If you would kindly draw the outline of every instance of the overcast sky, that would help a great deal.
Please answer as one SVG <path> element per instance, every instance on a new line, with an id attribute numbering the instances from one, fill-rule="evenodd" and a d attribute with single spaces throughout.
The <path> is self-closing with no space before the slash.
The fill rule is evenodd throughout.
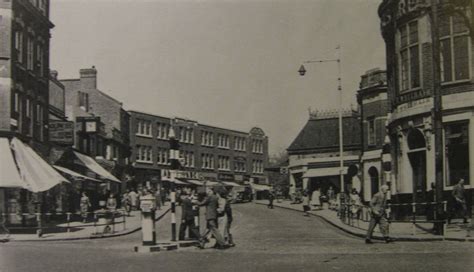
<path id="1" fill-rule="evenodd" d="M 304 60 L 335 58 L 337 44 L 342 46 L 342 69 L 344 106 L 356 105 L 355 95 L 362 73 L 376 67 L 385 68 L 385 51 L 380 32 L 377 8 L 381 0 L 338 0 L 288 1 L 248 0 L 222 1 L 133 0 L 127 1 L 107 0 L 51 0 L 51 19 L 55 26 L 52 32 L 51 49 L 51 69 L 58 70 L 60 78 L 78 78 L 80 69 L 95 65 L 98 70 L 98 88 L 123 102 L 127 110 L 138 110 L 171 117 L 186 117 L 205 124 L 246 131 L 255 126 L 261 127 L 269 137 L 270 154 L 286 149 L 308 119 L 308 108 L 329 109 L 338 107 L 336 64 L 309 64 L 306 77 L 299 77 L 297 70 Z"/>

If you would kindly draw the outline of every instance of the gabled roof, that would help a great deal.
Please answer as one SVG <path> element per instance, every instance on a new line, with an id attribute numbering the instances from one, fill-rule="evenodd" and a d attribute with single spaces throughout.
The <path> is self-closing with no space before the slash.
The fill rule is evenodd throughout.
<path id="1" fill-rule="evenodd" d="M 289 151 L 306 151 L 304 150 L 333 149 L 338 150 L 339 142 L 339 133 L 338 118 L 331 118 L 329 119 L 309 119 L 306 124 L 295 139 L 287 149 Z M 357 116 L 349 116 L 343 118 L 343 141 L 345 147 L 359 145 L 360 143 L 360 124 Z"/>

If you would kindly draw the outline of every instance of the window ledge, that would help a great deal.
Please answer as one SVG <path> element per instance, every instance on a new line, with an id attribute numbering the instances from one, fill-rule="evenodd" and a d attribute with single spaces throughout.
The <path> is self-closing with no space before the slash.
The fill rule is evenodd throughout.
<path id="1" fill-rule="evenodd" d="M 145 164 L 153 164 L 153 162 L 152 161 L 148 161 L 138 160 L 135 162 Z"/>
<path id="2" fill-rule="evenodd" d="M 447 87 L 452 86 L 463 84 L 470 83 L 471 81 L 471 79 L 465 79 L 463 80 L 452 81 L 446 82 L 442 82 L 441 85 L 442 87 L 447 86 Z"/>
<path id="3" fill-rule="evenodd" d="M 140 134 L 135 134 L 136 136 L 146 138 L 152 138 L 152 135 Z"/>

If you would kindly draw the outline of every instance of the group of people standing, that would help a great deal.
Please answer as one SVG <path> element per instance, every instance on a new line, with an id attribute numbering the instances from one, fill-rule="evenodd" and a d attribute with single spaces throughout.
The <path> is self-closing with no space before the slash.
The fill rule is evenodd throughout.
<path id="1" fill-rule="evenodd" d="M 216 240 L 215 248 L 220 249 L 224 249 L 235 246 L 232 235 L 230 231 L 233 219 L 231 204 L 227 198 L 228 194 L 224 188 L 207 188 L 205 197 L 200 201 L 197 196 L 195 191 L 188 187 L 186 187 L 181 192 L 181 196 L 180 196 L 182 211 L 181 218 L 181 224 L 179 230 L 179 240 L 185 240 L 186 229 L 189 229 L 189 238 L 199 240 L 199 248 L 205 248 L 206 243 L 208 243 L 211 236 Z M 204 233 L 200 234 L 197 219 L 199 212 L 199 206 L 206 206 L 206 212 L 205 216 L 206 222 L 206 229 Z"/>

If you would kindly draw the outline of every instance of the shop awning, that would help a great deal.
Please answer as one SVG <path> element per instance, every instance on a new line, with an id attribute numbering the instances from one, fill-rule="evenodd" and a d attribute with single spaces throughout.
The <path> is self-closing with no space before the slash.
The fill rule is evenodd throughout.
<path id="1" fill-rule="evenodd" d="M 238 187 L 240 187 L 243 186 L 234 182 L 227 181 L 223 181 L 222 183 L 227 186 Z"/>
<path id="2" fill-rule="evenodd" d="M 0 188 L 24 188 L 24 182 L 21 178 L 18 171 L 11 151 L 9 142 L 7 138 L 0 138 Z"/>
<path id="3" fill-rule="evenodd" d="M 271 190 L 270 186 L 257 184 L 253 183 L 250 184 L 253 190 L 258 191 L 267 191 Z"/>
<path id="4" fill-rule="evenodd" d="M 332 167 L 330 168 L 326 168 L 310 169 L 304 173 L 303 178 L 321 177 L 328 176 L 336 176 L 340 175 L 340 168 L 338 167 Z M 347 167 L 344 167 L 343 170 L 343 174 L 346 174 L 347 172 Z"/>
<path id="5" fill-rule="evenodd" d="M 204 181 L 204 185 L 207 186 L 217 186 L 221 185 L 220 183 L 213 181 L 206 180 L 208 181 Z"/>
<path id="6" fill-rule="evenodd" d="M 122 182 L 114 176 L 97 163 L 94 159 L 90 157 L 80 153 L 74 151 L 75 156 L 90 170 L 98 175 L 102 178 L 112 181 L 120 183 Z"/>
<path id="7" fill-rule="evenodd" d="M 13 138 L 11 142 L 11 146 L 14 152 L 20 175 L 24 182 L 23 188 L 33 192 L 40 192 L 48 190 L 62 182 L 69 182 L 65 178 L 58 173 L 54 168 L 39 156 L 32 148 L 15 138 Z"/>
<path id="8" fill-rule="evenodd" d="M 202 181 L 190 179 L 187 179 L 186 182 L 199 186 L 203 186 L 204 184 Z"/>
<path id="9" fill-rule="evenodd" d="M 162 180 L 165 181 L 171 182 L 177 184 L 181 185 L 185 185 L 188 183 L 178 180 L 178 179 L 163 177 Z"/>
<path id="10" fill-rule="evenodd" d="M 61 172 L 74 177 L 75 178 L 89 180 L 98 182 L 102 182 L 100 180 L 85 176 L 81 174 L 66 168 L 60 166 L 54 165 L 53 166 L 54 168 Z"/>

